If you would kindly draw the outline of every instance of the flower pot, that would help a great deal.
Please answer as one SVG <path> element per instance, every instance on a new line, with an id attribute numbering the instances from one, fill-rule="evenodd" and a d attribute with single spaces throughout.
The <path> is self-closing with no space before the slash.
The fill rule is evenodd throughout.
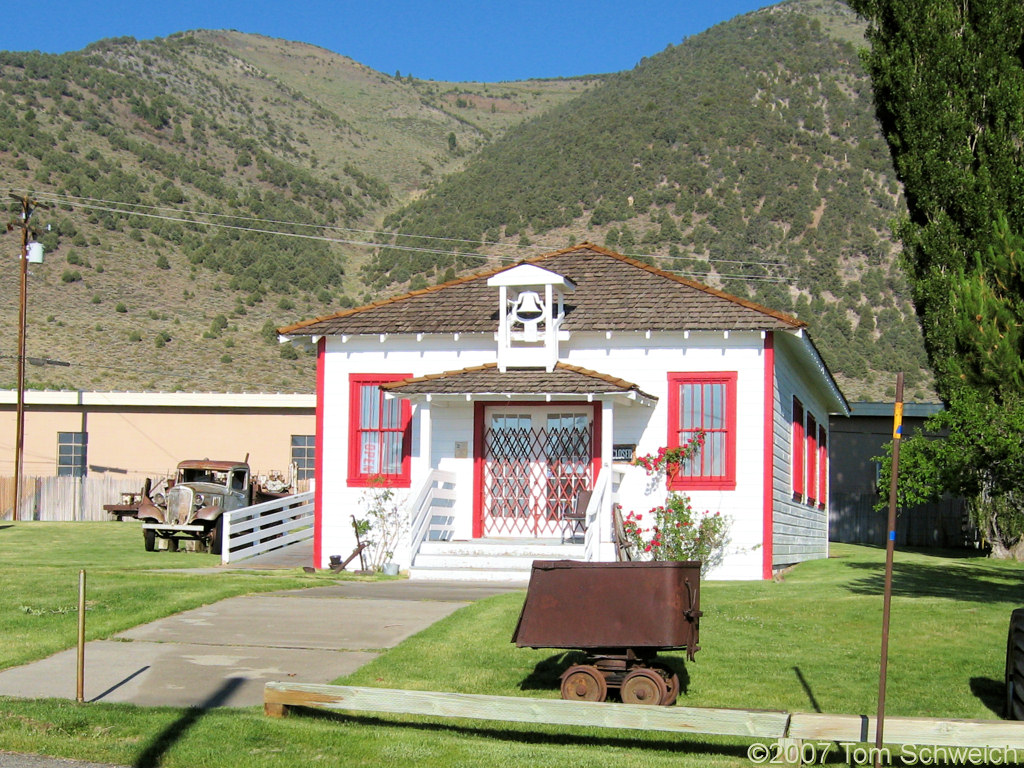
<path id="1" fill-rule="evenodd" d="M 399 564 L 393 562 L 383 563 L 381 571 L 382 570 L 383 575 L 396 576 L 399 574 Z"/>

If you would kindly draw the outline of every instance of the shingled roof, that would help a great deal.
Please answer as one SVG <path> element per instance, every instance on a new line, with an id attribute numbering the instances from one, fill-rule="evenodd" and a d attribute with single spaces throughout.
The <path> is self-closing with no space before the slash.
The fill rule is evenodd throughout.
<path id="1" fill-rule="evenodd" d="M 557 396 L 615 394 L 636 395 L 653 402 L 658 399 L 642 391 L 634 384 L 619 378 L 584 368 L 558 362 L 553 371 L 532 368 L 510 369 L 501 374 L 495 362 L 475 367 L 401 380 L 380 385 L 382 390 L 408 396 L 415 395 L 441 394 L 546 395 Z"/>
<path id="2" fill-rule="evenodd" d="M 790 316 L 634 260 L 592 244 L 586 243 L 525 261 L 571 279 L 578 287 L 566 297 L 563 331 L 796 330 L 807 324 Z M 487 286 L 487 278 L 509 267 L 505 267 L 331 315 L 302 322 L 279 329 L 280 334 L 295 336 L 424 333 L 493 333 L 498 327 L 497 290 Z"/>

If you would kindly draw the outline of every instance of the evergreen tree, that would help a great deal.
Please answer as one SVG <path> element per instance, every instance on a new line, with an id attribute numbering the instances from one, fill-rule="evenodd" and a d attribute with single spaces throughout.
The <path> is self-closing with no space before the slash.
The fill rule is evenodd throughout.
<path id="1" fill-rule="evenodd" d="M 1024 208 L 1019 203 L 1024 192 L 1024 6 L 1017 0 L 851 0 L 851 5 L 868 20 L 871 49 L 865 58 L 873 83 L 877 113 L 907 198 L 908 214 L 898 227 L 915 304 L 940 395 L 948 410 L 929 425 L 948 434 L 940 443 L 917 438 L 907 441 L 901 492 L 905 501 L 919 501 L 945 491 L 967 494 L 975 519 L 997 555 L 1024 558 L 1024 498 L 1017 490 L 1024 461 L 1024 380 L 1021 290 L 1024 286 L 1021 257 Z"/>

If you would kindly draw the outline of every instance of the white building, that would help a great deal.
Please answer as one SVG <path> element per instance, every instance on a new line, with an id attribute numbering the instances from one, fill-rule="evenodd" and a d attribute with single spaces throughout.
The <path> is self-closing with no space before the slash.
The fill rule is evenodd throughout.
<path id="1" fill-rule="evenodd" d="M 421 576 L 433 538 L 485 544 L 500 539 L 536 543 L 530 555 L 615 560 L 612 504 L 640 512 L 664 501 L 665 492 L 628 458 L 677 445 L 698 429 L 707 434 L 703 453 L 671 487 L 690 496 L 695 510 L 720 512 L 731 519 L 731 541 L 724 563 L 711 574 L 713 578 L 760 579 L 791 563 L 827 556 L 828 416 L 848 413 L 847 403 L 799 320 L 587 243 L 504 268 L 280 329 L 285 337 L 310 336 L 318 343 L 315 566 L 325 568 L 330 555 L 348 556 L 354 545 L 351 520 L 372 477 L 383 474 L 416 508 L 431 486 L 455 488 L 449 507 L 410 510 L 421 517 L 395 559 Z M 566 517 L 581 490 L 590 491 L 585 543 L 580 543 Z"/>

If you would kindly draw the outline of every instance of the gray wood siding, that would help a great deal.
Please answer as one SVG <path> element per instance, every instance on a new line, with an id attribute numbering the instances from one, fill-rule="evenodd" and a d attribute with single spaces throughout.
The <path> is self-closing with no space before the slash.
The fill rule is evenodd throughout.
<path id="1" fill-rule="evenodd" d="M 777 334 L 775 353 L 775 393 L 773 436 L 773 503 L 772 564 L 774 569 L 807 560 L 828 557 L 829 525 L 828 510 L 793 499 L 792 459 L 793 453 L 792 438 L 793 396 L 798 397 L 807 412 L 812 414 L 817 422 L 828 430 L 828 414 L 820 399 L 816 397 L 803 380 L 796 362 L 783 344 L 778 343 L 781 334 Z M 831 453 L 831 441 L 829 436 L 829 450 Z"/>

